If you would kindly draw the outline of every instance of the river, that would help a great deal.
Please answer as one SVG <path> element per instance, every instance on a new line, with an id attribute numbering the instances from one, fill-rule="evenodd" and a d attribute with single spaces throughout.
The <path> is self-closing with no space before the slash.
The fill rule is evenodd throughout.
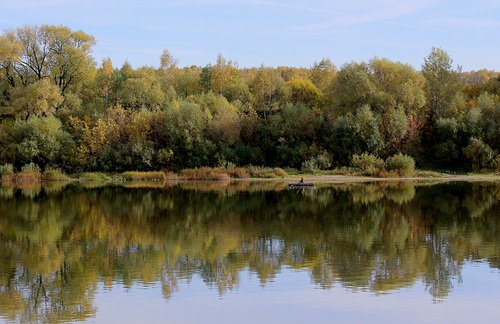
<path id="1" fill-rule="evenodd" d="M 171 323 L 317 323 L 416 322 L 455 323 L 466 322 L 495 323 L 500 316 L 500 183 L 491 182 L 414 183 L 398 182 L 335 184 L 318 184 L 315 189 L 291 190 L 282 181 L 242 182 L 206 182 L 126 183 L 121 185 L 79 184 L 40 184 L 0 188 L 0 321 L 8 322 Z"/>

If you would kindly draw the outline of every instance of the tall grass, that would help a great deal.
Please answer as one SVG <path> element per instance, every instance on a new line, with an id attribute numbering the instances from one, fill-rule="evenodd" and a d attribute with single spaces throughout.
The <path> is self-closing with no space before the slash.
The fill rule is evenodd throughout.
<path id="1" fill-rule="evenodd" d="M 49 168 L 44 171 L 42 175 L 42 180 L 47 181 L 69 181 L 74 180 L 71 178 L 59 169 L 55 169 Z"/>
<path id="2" fill-rule="evenodd" d="M 275 168 L 259 167 L 249 166 L 251 167 L 247 167 L 249 173 L 252 178 L 273 178 L 284 177 L 288 176 L 287 172 L 281 168 Z"/>
<path id="3" fill-rule="evenodd" d="M 85 173 L 81 173 L 78 177 L 79 180 L 85 182 L 107 182 L 111 180 L 111 178 L 106 175 L 107 174 L 96 172 L 83 172 Z"/>
<path id="4" fill-rule="evenodd" d="M 20 172 L 15 176 L 15 180 L 17 183 L 36 182 L 40 181 L 41 179 L 41 171 L 39 167 L 35 163 L 31 162 L 31 163 L 25 165 L 21 168 L 21 172 Z"/>
<path id="5" fill-rule="evenodd" d="M 0 178 L 1 182 L 6 183 L 16 182 L 15 181 L 15 175 L 14 168 L 12 164 L 5 164 L 0 166 Z"/>
<path id="6" fill-rule="evenodd" d="M 284 177 L 288 175 L 282 168 L 268 168 L 251 166 L 249 167 L 219 168 L 210 168 L 206 167 L 194 169 L 185 169 L 180 172 L 180 178 L 186 180 L 225 180 L 233 178 L 234 179 L 263 178 L 273 178 Z"/>
<path id="7" fill-rule="evenodd" d="M 217 181 L 225 180 L 229 180 L 230 178 L 229 174 L 225 173 L 222 168 L 216 169 L 204 167 L 203 168 L 189 169 L 185 169 L 180 172 L 180 178 L 186 180 L 219 180 Z"/>
<path id="8" fill-rule="evenodd" d="M 164 172 L 160 171 L 149 171 L 145 172 L 141 171 L 128 171 L 121 174 L 121 176 L 126 180 L 136 181 L 140 180 L 149 181 L 162 181 L 166 179 L 166 176 Z"/>

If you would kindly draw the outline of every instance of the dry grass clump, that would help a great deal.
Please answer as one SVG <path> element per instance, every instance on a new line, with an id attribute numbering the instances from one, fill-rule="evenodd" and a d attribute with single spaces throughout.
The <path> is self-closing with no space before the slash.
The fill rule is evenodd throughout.
<path id="1" fill-rule="evenodd" d="M 121 174 L 121 175 L 125 180 L 134 181 L 142 180 L 143 181 L 162 181 L 166 179 L 165 173 L 161 171 L 128 171 Z"/>
<path id="2" fill-rule="evenodd" d="M 81 173 L 78 177 L 79 180 L 85 182 L 106 182 L 112 180 L 106 174 L 97 172 L 83 172 L 85 173 Z"/>
<path id="3" fill-rule="evenodd" d="M 231 178 L 238 179 L 245 179 L 250 178 L 250 174 L 248 170 L 245 168 L 240 167 L 236 167 L 234 168 L 219 168 L 217 169 L 219 172 L 228 174 Z"/>
<path id="4" fill-rule="evenodd" d="M 251 166 L 247 168 L 252 178 L 270 178 L 285 177 L 289 175 L 281 168 L 273 168 L 257 167 Z"/>
<path id="5" fill-rule="evenodd" d="M 25 165 L 21 168 L 21 172 L 17 173 L 15 177 L 15 181 L 16 183 L 37 182 L 41 180 L 41 172 L 39 166 L 34 163 L 30 163 Z"/>
<path id="6" fill-rule="evenodd" d="M 180 178 L 186 180 L 220 180 L 237 179 L 260 178 L 271 178 L 284 177 L 288 176 L 287 172 L 280 168 L 269 168 L 249 166 L 249 167 L 218 168 L 210 168 L 206 167 L 193 169 L 185 169 L 180 172 Z"/>
<path id="7" fill-rule="evenodd" d="M 11 183 L 15 182 L 15 175 L 14 168 L 12 164 L 5 164 L 0 166 L 0 179 L 2 183 Z"/>
<path id="8" fill-rule="evenodd" d="M 42 180 L 47 181 L 71 181 L 72 179 L 67 175 L 59 169 L 47 169 L 43 172 L 42 176 Z"/>
<path id="9" fill-rule="evenodd" d="M 203 168 L 185 169 L 180 172 L 180 178 L 184 180 L 196 180 L 200 181 L 211 180 L 219 180 L 217 181 L 225 180 L 229 180 L 230 178 L 229 174 L 223 172 L 223 169 L 216 169 L 204 167 Z"/>

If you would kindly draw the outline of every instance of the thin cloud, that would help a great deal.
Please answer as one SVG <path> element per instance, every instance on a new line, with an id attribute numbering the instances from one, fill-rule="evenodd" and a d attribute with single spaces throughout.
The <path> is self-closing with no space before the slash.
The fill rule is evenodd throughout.
<path id="1" fill-rule="evenodd" d="M 44 1 L 36 0 L 29 0 L 19 1 L 11 0 L 7 0 L 5 4 L 3 4 L 10 8 L 27 9 L 37 9 L 42 8 L 59 6 L 78 3 L 74 0 L 42 0 Z"/>
<path id="2" fill-rule="evenodd" d="M 299 11 L 304 11 L 320 13 L 324 13 L 324 10 L 320 7 L 314 6 L 315 1 L 308 2 L 308 5 L 294 4 L 293 1 L 285 1 L 261 0 L 195 0 L 183 0 L 176 3 L 185 5 L 190 3 L 215 6 L 213 5 L 226 6 L 235 6 L 242 5 L 260 7 L 272 7 L 290 10 Z"/>
<path id="3" fill-rule="evenodd" d="M 450 28 L 457 29 L 455 28 L 466 29 L 475 29 L 492 28 L 496 28 L 500 27 L 500 21 L 496 20 L 488 19 L 470 19 L 448 18 L 442 18 L 440 19 L 433 19 L 425 20 L 421 23 L 426 26 L 446 28 Z"/>
<path id="4" fill-rule="evenodd" d="M 307 34 L 315 34 L 330 33 L 334 30 L 342 27 L 358 25 L 377 22 L 387 22 L 389 20 L 416 13 L 430 7 L 438 2 L 437 0 L 426 0 L 418 2 L 410 1 L 398 1 L 390 0 L 376 1 L 375 0 L 363 2 L 364 6 L 360 6 L 360 1 L 353 1 L 351 7 L 345 5 L 340 7 L 344 10 L 344 14 L 338 14 L 334 18 L 318 23 L 300 26 L 292 28 L 291 31 Z"/>

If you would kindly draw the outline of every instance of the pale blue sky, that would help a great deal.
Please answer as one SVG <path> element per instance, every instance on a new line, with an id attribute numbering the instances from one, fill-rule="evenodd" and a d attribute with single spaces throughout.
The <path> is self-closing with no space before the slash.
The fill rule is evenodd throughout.
<path id="1" fill-rule="evenodd" d="M 142 1 L 114 0 L 1 0 L 0 29 L 5 30 L 23 25 L 44 24 L 65 25 L 94 35 L 97 40 L 93 53 L 98 62 L 108 55 L 118 67 L 127 59 L 133 66 L 149 65 L 158 66 L 162 49 L 168 49 L 181 65 L 204 65 L 215 60 L 218 53 L 237 62 L 240 66 L 283 65 L 308 67 L 323 57 L 329 57 L 338 66 L 350 61 L 368 60 L 376 56 L 411 64 L 418 69 L 433 45 L 442 47 L 466 70 L 486 68 L 500 71 L 500 0 L 334 0 L 148 0 Z"/>

